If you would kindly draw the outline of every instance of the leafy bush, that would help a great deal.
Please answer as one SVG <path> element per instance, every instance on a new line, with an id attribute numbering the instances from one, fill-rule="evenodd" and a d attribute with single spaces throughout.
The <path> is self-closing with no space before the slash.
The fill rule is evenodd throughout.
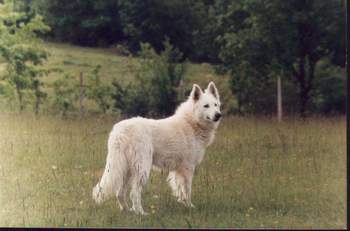
<path id="1" fill-rule="evenodd" d="M 140 67 L 136 72 L 135 81 L 124 87 L 120 84 L 116 82 L 113 83 L 115 90 L 113 97 L 115 102 L 114 106 L 122 111 L 123 114 L 130 115 L 147 115 L 145 114 L 165 116 L 173 113 L 175 108 L 179 101 L 178 96 L 180 84 L 185 72 L 185 63 L 178 63 L 182 58 L 182 53 L 171 45 L 168 39 L 163 44 L 165 48 L 160 54 L 157 54 L 153 48 L 147 43 L 141 43 L 141 50 L 139 54 L 140 58 Z"/>
<path id="2" fill-rule="evenodd" d="M 53 82 L 53 88 L 54 92 L 53 97 L 53 108 L 59 111 L 61 111 L 63 117 L 66 116 L 67 111 L 74 108 L 74 103 L 78 98 L 77 86 L 72 76 L 71 76 L 67 74 L 62 78 L 58 79 L 57 80 Z"/>
<path id="3" fill-rule="evenodd" d="M 144 87 L 143 89 L 141 82 L 143 81 L 138 81 L 132 84 L 129 83 L 127 86 L 123 86 L 115 80 L 112 84 L 113 84 L 114 88 L 114 92 L 112 96 L 114 100 L 114 107 L 119 110 L 120 110 L 123 115 L 128 116 L 132 116 L 136 115 L 143 116 L 147 115 L 149 110 L 148 93 Z"/>
<path id="4" fill-rule="evenodd" d="M 95 101 L 95 102 L 103 113 L 106 113 L 110 106 L 110 101 L 112 88 L 108 85 L 104 84 L 101 80 L 100 73 L 101 66 L 97 65 L 92 72 L 88 77 L 86 87 L 86 94 L 88 98 Z"/>
<path id="5" fill-rule="evenodd" d="M 329 60 L 323 60 L 318 66 L 316 72 L 317 78 L 315 84 L 315 90 L 313 94 L 313 99 L 312 106 L 314 111 L 327 114 L 345 113 L 346 109 L 346 74 L 344 69 L 330 64 Z"/>
<path id="6" fill-rule="evenodd" d="M 113 46 L 112 50 L 119 56 L 127 56 L 131 55 L 131 53 L 125 44 L 115 44 L 117 45 Z"/>
<path id="7" fill-rule="evenodd" d="M 15 106 L 13 103 L 15 100 L 16 99 L 15 90 L 13 86 L 6 82 L 1 82 L 0 80 L 0 93 L 1 99 L 0 97 L 0 102 L 5 104 L 9 107 L 11 108 Z"/>

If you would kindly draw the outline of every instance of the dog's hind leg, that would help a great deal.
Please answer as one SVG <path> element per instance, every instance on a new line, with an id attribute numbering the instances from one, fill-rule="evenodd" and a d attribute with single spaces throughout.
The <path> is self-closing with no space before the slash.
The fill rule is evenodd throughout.
<path id="1" fill-rule="evenodd" d="M 117 201 L 121 211 L 128 210 L 129 210 L 129 207 L 127 203 L 127 194 L 130 178 L 126 179 L 125 179 L 124 183 L 116 193 Z"/>
<path id="2" fill-rule="evenodd" d="M 141 195 L 143 186 L 145 185 L 148 179 L 150 170 L 145 168 L 144 169 L 140 169 L 140 171 L 133 179 L 131 183 L 131 188 L 130 197 L 132 202 L 132 206 L 131 210 L 137 213 L 137 214 L 148 215 L 146 214 L 148 213 L 144 212 L 141 201 Z"/>
<path id="3" fill-rule="evenodd" d="M 145 185 L 147 183 L 152 165 L 152 149 L 146 145 L 141 147 L 143 149 L 142 152 L 137 152 L 138 157 L 135 162 L 133 167 L 133 171 L 131 182 L 131 188 L 130 197 L 132 202 L 132 206 L 131 210 L 137 213 L 138 214 L 147 215 L 147 213 L 143 210 L 141 201 L 141 197 L 142 189 Z M 140 149 L 137 150 L 141 151 Z"/>

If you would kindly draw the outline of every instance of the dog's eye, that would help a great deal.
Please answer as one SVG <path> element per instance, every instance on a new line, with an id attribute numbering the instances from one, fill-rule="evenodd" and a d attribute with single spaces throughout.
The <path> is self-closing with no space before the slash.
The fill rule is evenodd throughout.
<path id="1" fill-rule="evenodd" d="M 207 104 L 203 106 L 206 108 L 209 108 L 209 104 Z"/>
<path id="2" fill-rule="evenodd" d="M 215 105 L 214 103 L 215 107 L 217 106 L 216 102 Z"/>

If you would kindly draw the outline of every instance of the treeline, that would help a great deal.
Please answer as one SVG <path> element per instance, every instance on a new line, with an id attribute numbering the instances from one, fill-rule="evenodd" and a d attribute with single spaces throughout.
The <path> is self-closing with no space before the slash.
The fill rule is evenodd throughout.
<path id="1" fill-rule="evenodd" d="M 44 20 L 52 29 L 48 36 L 59 41 L 70 42 L 74 44 L 86 46 L 109 46 L 117 43 L 124 44 L 130 50 L 135 53 L 140 50 L 140 42 L 150 43 L 158 53 L 164 48 L 162 43 L 166 37 L 177 47 L 184 53 L 185 57 L 189 57 L 194 61 L 200 61 L 219 62 L 217 51 L 217 47 L 214 40 L 217 35 L 215 28 L 217 25 L 217 15 L 224 13 L 221 9 L 225 5 L 229 5 L 229 1 L 223 2 L 205 1 L 173 0 L 169 1 L 157 0 L 135 0 L 131 1 L 125 0 L 87 0 L 83 1 L 75 0 L 55 0 L 51 1 L 43 0 L 27 0 L 27 7 L 24 8 L 29 12 L 35 12 L 44 16 Z"/>
<path id="2" fill-rule="evenodd" d="M 163 41 L 166 39 L 183 53 L 179 63 L 187 58 L 194 62 L 210 62 L 217 72 L 229 74 L 231 79 L 230 87 L 237 100 L 237 107 L 232 108 L 231 112 L 246 113 L 272 113 L 275 109 L 275 84 L 277 78 L 282 78 L 284 110 L 288 112 L 298 111 L 303 116 L 309 113 L 345 113 L 345 107 L 345 11 L 345 0 L 294 0 L 286 1 L 272 0 L 268 1 L 258 0 L 168 0 L 106 0 L 102 1 L 86 0 L 28 0 L 24 1 L 16 1 L 18 10 L 23 11 L 28 15 L 42 14 L 44 22 L 52 28 L 45 36 L 55 40 L 86 46 L 116 46 L 130 50 L 135 56 L 142 48 L 141 43 L 148 43 L 158 54 L 165 49 Z"/>

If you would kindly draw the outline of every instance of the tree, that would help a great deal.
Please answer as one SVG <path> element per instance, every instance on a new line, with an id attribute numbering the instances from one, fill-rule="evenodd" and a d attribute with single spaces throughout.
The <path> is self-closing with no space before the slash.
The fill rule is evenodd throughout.
<path id="1" fill-rule="evenodd" d="M 238 113 L 251 112 L 257 111 L 255 107 L 262 104 L 254 102 L 260 99 L 266 89 L 270 72 L 268 65 L 270 59 L 267 47 L 261 41 L 260 36 L 252 26 L 250 17 L 252 17 L 246 8 L 245 1 L 235 1 L 224 4 L 218 6 L 221 13 L 218 17 L 217 24 L 220 32 L 215 40 L 220 44 L 220 51 L 219 56 L 223 63 L 221 68 L 225 72 L 229 72 L 231 78 L 230 85 L 232 93 L 236 96 L 238 109 Z"/>
<path id="2" fill-rule="evenodd" d="M 44 16 L 46 23 L 52 27 L 51 37 L 58 41 L 71 42 L 75 44 L 94 46 L 109 45 L 116 42 L 126 43 L 131 51 L 135 54 L 140 50 L 140 42 L 149 43 L 159 52 L 164 49 L 162 42 L 167 35 L 172 43 L 183 52 L 185 56 L 195 61 L 203 61 L 218 62 L 217 51 L 217 44 L 214 42 L 216 34 L 216 8 L 217 2 L 223 1 L 201 0 L 173 0 L 169 1 L 157 0 L 135 0 L 131 1 L 127 0 L 107 0 L 101 1 L 87 0 L 83 1 L 79 0 L 26 0 L 27 4 L 22 8 L 28 12 L 38 12 Z"/>
<path id="3" fill-rule="evenodd" d="M 242 55 L 235 55 L 245 50 L 246 53 L 253 52 L 258 55 L 255 59 L 262 60 L 266 68 L 278 73 L 282 70 L 296 85 L 298 89 L 299 99 L 299 111 L 302 116 L 305 116 L 307 106 L 310 101 L 311 93 L 314 88 L 315 69 L 319 61 L 323 58 L 330 57 L 334 64 L 340 65 L 344 65 L 343 58 L 345 54 L 340 52 L 345 43 L 345 23 L 344 19 L 345 13 L 344 1 L 300 0 L 295 0 L 284 2 L 275 0 L 266 2 L 261 0 L 244 3 L 242 9 L 250 15 L 247 18 L 248 26 L 236 34 L 237 36 L 226 40 L 226 43 L 232 43 L 233 52 L 232 58 L 242 58 Z M 247 60 L 255 67 L 257 67 L 252 60 L 243 56 L 243 59 Z M 275 61 L 279 65 L 273 65 L 280 68 L 272 69 L 271 64 Z M 258 70 L 260 72 L 265 70 L 259 67 Z M 245 33 L 252 37 L 244 36 Z M 256 47 L 252 51 L 252 46 Z"/>
<path id="4" fill-rule="evenodd" d="M 315 89 L 313 92 L 313 96 L 312 105 L 315 112 L 327 114 L 335 114 L 340 113 L 345 114 L 346 112 L 346 69 L 332 65 L 329 59 L 321 60 L 317 66 L 315 72 L 318 77 L 315 81 Z"/>
<path id="5" fill-rule="evenodd" d="M 24 110 L 23 95 L 23 90 L 30 88 L 34 89 L 37 100 L 36 104 L 38 109 L 39 103 L 38 102 L 43 95 L 39 89 L 40 83 L 38 77 L 42 75 L 43 71 L 37 68 L 42 65 L 48 54 L 43 47 L 42 40 L 38 38 L 37 34 L 47 32 L 50 28 L 44 24 L 41 15 L 36 15 L 30 18 L 24 13 L 16 12 L 14 1 L 7 0 L 2 4 L 0 4 L 0 54 L 4 59 L 7 64 L 5 78 L 11 85 L 15 86 L 16 92 L 18 98 L 20 111 Z"/>
<path id="6" fill-rule="evenodd" d="M 147 1 L 139 0 L 132 1 L 126 0 L 119 0 L 119 13 L 124 35 L 126 36 L 130 50 L 135 53 L 140 50 L 140 42 L 145 43 L 149 43 L 158 53 L 164 49 L 162 41 L 168 36 L 170 42 L 180 50 L 184 55 L 184 57 L 188 57 L 196 61 L 218 60 L 214 48 L 214 44 L 215 14 L 213 10 L 211 1 L 199 0 L 200 1 L 177 0 L 166 1 L 160 0 L 151 0 Z"/>
<path id="7" fill-rule="evenodd" d="M 339 64 L 344 66 L 344 63 L 339 62 L 338 56 L 345 56 L 345 53 L 336 55 L 340 47 L 344 47 L 345 41 L 345 20 L 343 21 L 345 10 L 344 1 L 323 1 L 319 0 L 305 1 L 294 1 L 282 4 L 277 1 L 266 8 L 266 12 L 275 15 L 274 20 L 268 23 L 260 21 L 262 24 L 261 29 L 270 41 L 269 46 L 281 65 L 288 70 L 291 76 L 298 86 L 299 92 L 300 115 L 305 116 L 307 106 L 311 97 L 311 93 L 314 88 L 315 70 L 316 66 L 321 59 L 325 57 L 330 57 Z M 263 20 L 261 15 L 258 16 L 257 20 Z M 277 37 L 275 30 L 279 30 Z"/>
<path id="8" fill-rule="evenodd" d="M 52 0 L 48 1 L 44 0 L 32 0 L 30 3 L 31 10 L 44 15 L 46 23 L 53 28 L 51 36 L 58 40 L 86 46 L 107 45 L 122 40 L 123 38 L 122 30 L 119 23 L 118 2 L 117 0 L 105 0 L 101 1 L 87 0 Z"/>
<path id="9" fill-rule="evenodd" d="M 215 64 L 221 63 L 217 53 L 220 49 L 219 45 L 216 40 L 217 35 L 221 33 L 222 28 L 218 27 L 218 23 L 220 12 L 220 7 L 219 3 L 222 3 L 222 1 L 216 1 L 213 3 L 210 1 L 196 1 L 192 9 L 192 13 L 195 20 L 192 31 L 192 47 L 191 54 L 188 56 L 191 60 L 203 62 L 209 62 Z M 173 44 L 177 45 L 176 43 Z"/>
<path id="10" fill-rule="evenodd" d="M 218 39 L 222 42 L 221 57 L 225 63 L 230 65 L 229 69 L 234 70 L 238 63 L 247 62 L 252 68 L 256 68 L 260 75 L 267 71 L 279 73 L 283 70 L 286 76 L 294 82 L 298 89 L 299 99 L 299 111 L 302 116 L 306 116 L 306 110 L 311 97 L 311 93 L 314 89 L 315 69 L 319 61 L 323 58 L 330 57 L 334 64 L 340 65 L 344 66 L 344 52 L 345 36 L 345 23 L 344 16 L 345 10 L 344 1 L 338 0 L 330 1 L 314 0 L 268 1 L 259 0 L 255 1 L 244 1 L 232 3 L 228 8 L 228 12 L 224 17 L 224 19 L 231 15 L 237 19 L 235 24 L 220 37 Z M 271 65 L 276 62 L 279 65 Z"/>

